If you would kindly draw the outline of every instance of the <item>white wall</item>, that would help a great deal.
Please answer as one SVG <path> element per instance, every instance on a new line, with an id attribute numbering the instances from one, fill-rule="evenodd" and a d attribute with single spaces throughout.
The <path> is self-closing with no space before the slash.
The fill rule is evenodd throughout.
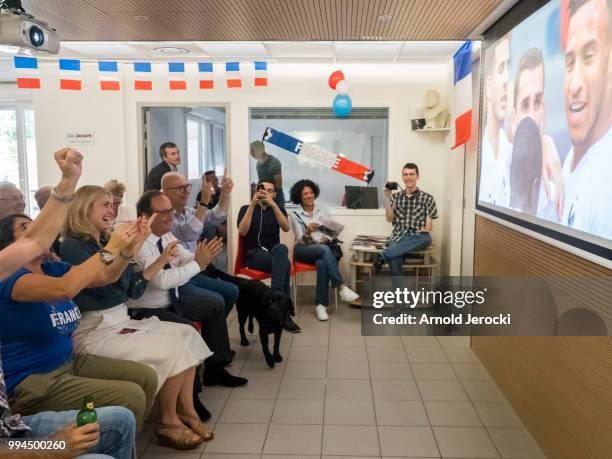
<path id="1" fill-rule="evenodd" d="M 65 144 L 64 138 L 66 131 L 83 130 L 96 132 L 96 145 L 80 148 L 85 156 L 85 169 L 81 183 L 102 183 L 111 177 L 125 182 L 128 188 L 127 198 L 132 205 L 137 199 L 143 186 L 142 168 L 143 152 L 141 133 L 143 106 L 221 106 L 227 109 L 227 142 L 228 168 L 236 183 L 231 206 L 234 217 L 249 197 L 249 129 L 248 107 L 309 107 L 330 106 L 335 94 L 327 85 L 328 75 L 340 66 L 350 84 L 350 95 L 356 107 L 389 107 L 389 180 L 401 181 L 401 167 L 408 161 L 417 163 L 421 171 L 420 188 L 434 195 L 437 201 L 440 219 L 434 223 L 433 242 L 442 248 L 442 273 L 458 274 L 460 267 L 460 234 L 456 231 L 462 224 L 460 212 L 462 168 L 458 166 L 457 152 L 449 151 L 454 133 L 413 133 L 410 128 L 411 112 L 422 104 L 426 89 L 436 89 L 446 101 L 452 89 L 452 65 L 450 60 L 436 63 L 324 65 L 320 64 L 271 64 L 269 74 L 269 88 L 253 88 L 251 73 L 243 71 L 244 88 L 227 90 L 223 73 L 215 75 L 215 90 L 197 90 L 197 73 L 189 76 L 188 91 L 168 91 L 164 65 L 153 64 L 154 91 L 132 91 L 132 71 L 126 64 L 121 64 L 123 90 L 119 92 L 101 92 L 98 88 L 98 74 L 93 63 L 83 63 L 84 90 L 79 92 L 60 91 L 56 66 L 41 64 L 42 88 L 33 95 L 36 117 L 39 177 L 40 185 L 54 183 L 59 177 L 50 153 Z M 350 242 L 349 233 L 385 233 L 390 228 L 382 216 L 364 216 L 355 214 L 338 218 L 348 226 L 344 239 Z"/>

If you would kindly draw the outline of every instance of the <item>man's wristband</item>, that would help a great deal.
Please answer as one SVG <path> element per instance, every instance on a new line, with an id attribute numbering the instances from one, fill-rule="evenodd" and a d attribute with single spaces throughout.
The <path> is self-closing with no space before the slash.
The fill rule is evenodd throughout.
<path id="1" fill-rule="evenodd" d="M 204 203 L 200 201 L 199 200 L 199 204 L 204 207 L 208 207 L 208 204 L 210 203 Z"/>

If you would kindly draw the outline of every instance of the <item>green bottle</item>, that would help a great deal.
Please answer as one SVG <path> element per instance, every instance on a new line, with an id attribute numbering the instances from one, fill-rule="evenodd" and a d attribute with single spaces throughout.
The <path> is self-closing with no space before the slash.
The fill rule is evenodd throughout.
<path id="1" fill-rule="evenodd" d="M 89 396 L 84 398 L 82 408 L 78 413 L 76 419 L 76 424 L 78 428 L 86 424 L 93 423 L 97 422 L 97 414 L 94 408 L 94 404 L 93 397 Z"/>

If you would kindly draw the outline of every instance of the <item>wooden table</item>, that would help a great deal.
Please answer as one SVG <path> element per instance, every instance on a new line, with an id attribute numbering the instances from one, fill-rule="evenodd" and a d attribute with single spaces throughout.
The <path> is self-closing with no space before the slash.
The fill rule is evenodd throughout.
<path id="1" fill-rule="evenodd" d="M 352 290 L 356 291 L 358 274 L 362 270 L 369 273 L 369 281 L 371 286 L 374 259 L 376 254 L 380 253 L 382 249 L 371 246 L 350 245 L 349 249 L 353 254 L 349 262 L 350 268 L 350 286 Z M 411 252 L 411 254 L 419 254 L 424 255 L 422 259 L 416 257 L 413 264 L 412 262 L 402 264 L 403 270 L 414 269 L 418 283 L 419 269 L 425 269 L 430 278 L 433 274 L 434 270 L 438 268 L 439 262 L 434 256 L 438 251 L 435 246 L 431 245 L 424 250 L 416 252 Z"/>

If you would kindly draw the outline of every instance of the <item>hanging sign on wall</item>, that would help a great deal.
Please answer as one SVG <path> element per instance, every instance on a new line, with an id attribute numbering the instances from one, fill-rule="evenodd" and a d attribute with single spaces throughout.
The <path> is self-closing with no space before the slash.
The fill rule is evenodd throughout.
<path id="1" fill-rule="evenodd" d="M 66 144 L 70 145 L 91 146 L 95 145 L 95 133 L 88 131 L 73 131 L 71 132 L 65 132 L 65 138 Z"/>

